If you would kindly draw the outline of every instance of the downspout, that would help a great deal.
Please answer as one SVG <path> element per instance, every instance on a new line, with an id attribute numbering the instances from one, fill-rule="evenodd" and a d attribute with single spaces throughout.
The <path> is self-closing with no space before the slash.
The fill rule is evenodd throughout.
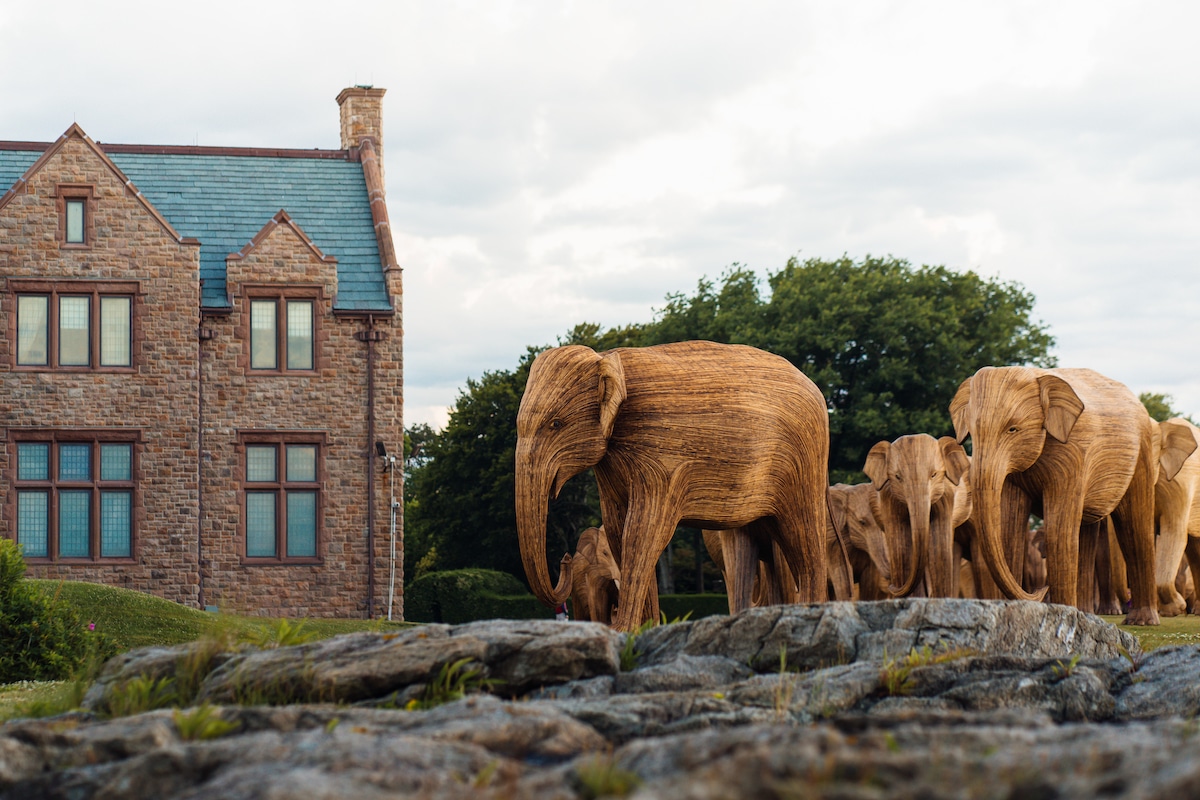
<path id="1" fill-rule="evenodd" d="M 204 452 L 204 342 L 215 338 L 214 329 L 204 327 L 202 314 L 197 332 L 198 336 L 197 379 L 198 383 L 198 441 L 197 464 L 197 493 L 198 501 L 197 534 L 198 601 L 200 610 L 205 610 L 207 605 L 206 600 L 204 576 L 203 535 L 205 515 L 204 510 L 203 460 Z"/>
<path id="2" fill-rule="evenodd" d="M 374 619 L 375 615 L 374 603 L 375 585 L 375 473 L 376 461 L 374 355 L 374 344 L 380 337 L 380 331 L 375 330 L 373 314 L 367 316 L 367 330 L 360 332 L 359 338 L 366 343 L 367 351 L 367 523 L 367 566 L 368 572 L 367 589 L 368 593 L 367 604 L 368 619 Z"/>

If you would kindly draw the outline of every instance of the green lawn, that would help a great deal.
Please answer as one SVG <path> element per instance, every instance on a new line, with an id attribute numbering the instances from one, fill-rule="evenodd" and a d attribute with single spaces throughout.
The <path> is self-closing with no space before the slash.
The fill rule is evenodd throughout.
<path id="1" fill-rule="evenodd" d="M 95 623 L 96 629 L 115 641 L 121 652 L 144 646 L 177 644 L 195 640 L 207 634 L 230 630 L 235 636 L 242 635 L 252 637 L 257 633 L 266 634 L 279 623 L 276 618 L 239 616 L 228 614 L 215 614 L 194 609 L 144 593 L 92 583 L 44 580 L 29 581 L 50 595 L 57 595 L 77 610 L 82 618 Z M 305 619 L 301 632 L 313 634 L 314 638 L 325 638 L 343 633 L 401 627 L 407 624 L 378 621 L 338 619 Z"/>
<path id="2" fill-rule="evenodd" d="M 1135 636 L 1144 651 L 1150 650 L 1169 645 L 1200 644 L 1200 616 L 1189 615 L 1185 616 L 1162 617 L 1160 626 L 1126 626 L 1120 624 L 1124 616 L 1105 616 L 1101 617 Z"/>

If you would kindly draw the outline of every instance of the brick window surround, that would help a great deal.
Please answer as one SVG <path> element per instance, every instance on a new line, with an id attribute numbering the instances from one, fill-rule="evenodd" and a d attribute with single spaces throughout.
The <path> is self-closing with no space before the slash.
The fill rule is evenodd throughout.
<path id="1" fill-rule="evenodd" d="M 94 220 L 97 205 L 94 186 L 87 184 L 58 184 L 56 188 L 57 231 L 56 239 L 62 249 L 91 249 L 95 240 L 95 229 Z M 68 228 L 68 206 L 75 203 L 82 203 L 76 207 L 82 210 L 82 226 L 78 240 L 71 241 Z"/>
<path id="2" fill-rule="evenodd" d="M 242 285 L 242 320 L 238 334 L 244 343 L 243 358 L 246 375 L 252 376 L 311 375 L 323 366 L 320 355 L 322 338 L 321 313 L 324 303 L 320 286 Z"/>
<path id="3" fill-rule="evenodd" d="M 100 429 L 78 430 L 45 429 L 13 431 L 8 443 L 10 471 L 6 517 L 13 522 L 10 536 L 23 546 L 25 558 L 31 563 L 91 564 L 96 563 L 135 563 L 138 557 L 138 525 L 142 507 L 139 452 L 143 432 L 135 429 Z"/>
<path id="4" fill-rule="evenodd" d="M 34 279 L 9 279 L 2 299 L 11 349 L 5 356 L 11 369 L 34 371 L 97 372 L 134 372 L 138 361 L 140 340 L 141 290 L 138 281 L 57 281 Z"/>
<path id="5" fill-rule="evenodd" d="M 321 431 L 239 431 L 237 441 L 240 493 L 239 548 L 242 562 L 247 565 L 319 564 L 324 562 L 325 538 L 323 530 L 324 504 L 326 433 Z"/>

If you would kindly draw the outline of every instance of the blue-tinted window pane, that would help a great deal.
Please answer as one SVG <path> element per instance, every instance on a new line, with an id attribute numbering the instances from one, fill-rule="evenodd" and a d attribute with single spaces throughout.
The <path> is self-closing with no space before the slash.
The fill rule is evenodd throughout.
<path id="1" fill-rule="evenodd" d="M 276 557 L 276 495 L 272 493 L 253 492 L 246 495 L 247 557 Z"/>
<path id="2" fill-rule="evenodd" d="M 287 556 L 292 557 L 316 557 L 316 538 L 317 496 L 315 492 L 288 492 L 286 497 L 287 501 Z"/>
<path id="3" fill-rule="evenodd" d="M 131 494 L 127 492 L 102 492 L 100 511 L 101 539 L 101 557 L 127 557 L 131 555 Z"/>
<path id="4" fill-rule="evenodd" d="M 131 480 L 131 470 L 132 444 L 101 444 L 100 449 L 101 464 L 100 469 L 100 479 L 106 481 L 126 481 Z"/>
<path id="5" fill-rule="evenodd" d="M 59 510 L 59 555 L 64 558 L 77 557 L 84 558 L 90 556 L 90 511 L 91 491 L 61 491 L 58 496 Z"/>
<path id="6" fill-rule="evenodd" d="M 48 557 L 48 492 L 18 492 L 18 543 L 23 546 L 23 556 L 28 557 Z"/>
<path id="7" fill-rule="evenodd" d="M 286 449 L 286 480 L 290 482 L 315 482 L 317 478 L 317 447 L 313 445 L 289 445 Z"/>
<path id="8" fill-rule="evenodd" d="M 49 480 L 49 443 L 19 443 L 18 448 L 18 480 Z"/>
<path id="9" fill-rule="evenodd" d="M 276 461 L 276 448 L 272 446 L 247 446 L 246 450 L 247 468 L 247 481 L 262 482 L 273 482 L 277 480 Z"/>
<path id="10" fill-rule="evenodd" d="M 59 481 L 85 481 L 91 479 L 91 444 L 59 444 Z"/>

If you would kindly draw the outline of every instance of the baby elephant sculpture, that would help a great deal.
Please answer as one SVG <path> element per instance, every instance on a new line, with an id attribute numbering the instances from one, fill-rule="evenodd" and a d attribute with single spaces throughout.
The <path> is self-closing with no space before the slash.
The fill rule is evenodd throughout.
<path id="1" fill-rule="evenodd" d="M 1160 613 L 1165 616 L 1174 616 L 1186 613 L 1186 600 L 1175 587 L 1176 579 L 1190 537 L 1200 537 L 1200 429 L 1182 417 L 1158 423 L 1161 443 L 1158 476 L 1155 488 L 1155 513 L 1158 531 L 1156 546 L 1156 578 Z"/>
<path id="2" fill-rule="evenodd" d="M 618 603 L 620 584 L 620 574 L 608 544 L 603 528 L 590 527 L 580 535 L 575 555 L 564 567 L 570 572 L 572 609 L 575 619 L 582 621 L 592 621 L 610 624 L 613 609 Z"/>
<path id="3" fill-rule="evenodd" d="M 651 615 L 656 562 L 679 524 L 726 531 L 741 528 L 735 553 L 725 552 L 735 574 L 753 576 L 758 552 L 768 543 L 778 546 L 803 601 L 824 600 L 827 580 L 825 558 L 826 478 L 829 444 L 827 407 L 819 389 L 787 360 L 750 347 L 694 341 L 639 348 L 622 348 L 601 354 L 580 345 L 543 351 L 533 363 L 517 418 L 516 473 L 516 512 L 523 565 L 534 594 L 547 604 L 559 605 L 566 597 L 565 578 L 552 587 L 547 567 L 545 529 L 547 504 L 570 478 L 594 466 L 608 541 L 623 582 L 613 627 L 631 631 Z M 728 588 L 738 604 L 749 605 L 751 586 L 738 583 Z"/>
<path id="4" fill-rule="evenodd" d="M 858 583 L 858 600 L 879 600 L 889 598 L 888 587 L 891 581 L 891 562 L 888 545 L 882 525 L 883 515 L 879 494 L 871 483 L 853 485 L 835 484 L 829 488 L 828 499 L 832 526 L 837 527 L 827 534 L 827 561 L 834 590 L 834 598 L 840 600 L 852 600 L 851 584 Z M 834 566 L 848 556 L 851 573 L 843 581 L 837 580 L 840 570 Z M 840 552 L 844 543 L 846 556 Z M 835 536 L 839 527 L 841 536 Z"/>
<path id="5" fill-rule="evenodd" d="M 893 442 L 879 442 L 870 450 L 863 469 L 880 495 L 884 530 L 887 534 L 894 564 L 907 570 L 902 584 L 889 586 L 889 592 L 895 596 L 907 596 L 923 585 L 928 597 L 956 597 L 959 565 L 954 549 L 954 510 L 956 493 L 970 465 L 962 446 L 951 437 L 934 438 L 927 434 L 901 436 Z"/>

